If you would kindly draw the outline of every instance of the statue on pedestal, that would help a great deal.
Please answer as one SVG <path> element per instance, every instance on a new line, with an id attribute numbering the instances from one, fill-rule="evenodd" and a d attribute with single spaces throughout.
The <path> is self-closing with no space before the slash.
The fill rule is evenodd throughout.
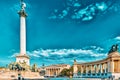
<path id="1" fill-rule="evenodd" d="M 112 46 L 109 52 L 110 53 L 118 51 L 118 44 L 116 44 Z"/>

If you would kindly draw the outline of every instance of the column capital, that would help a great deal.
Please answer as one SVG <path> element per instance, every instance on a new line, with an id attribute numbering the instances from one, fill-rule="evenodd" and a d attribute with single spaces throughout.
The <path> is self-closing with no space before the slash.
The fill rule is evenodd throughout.
<path id="1" fill-rule="evenodd" d="M 25 10 L 20 10 L 18 13 L 20 16 L 27 17 L 27 12 L 26 14 Z"/>

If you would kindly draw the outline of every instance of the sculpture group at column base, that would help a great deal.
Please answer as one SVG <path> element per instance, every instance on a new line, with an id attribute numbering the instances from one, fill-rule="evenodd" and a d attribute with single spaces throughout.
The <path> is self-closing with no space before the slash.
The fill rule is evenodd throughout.
<path id="1" fill-rule="evenodd" d="M 30 65 L 29 61 L 30 59 L 31 58 L 27 55 L 25 54 L 23 55 L 19 54 L 21 55 L 17 55 L 16 58 L 16 62 L 21 63 L 27 63 L 25 64 Z"/>

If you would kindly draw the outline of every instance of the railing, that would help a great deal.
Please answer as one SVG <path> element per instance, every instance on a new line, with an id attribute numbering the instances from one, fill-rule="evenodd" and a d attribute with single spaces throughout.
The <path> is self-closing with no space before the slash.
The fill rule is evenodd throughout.
<path id="1" fill-rule="evenodd" d="M 79 73 L 81 74 L 77 74 L 74 76 L 72 77 L 75 77 L 78 78 L 76 77 L 81 78 L 109 78 L 111 75 L 111 73 Z"/>

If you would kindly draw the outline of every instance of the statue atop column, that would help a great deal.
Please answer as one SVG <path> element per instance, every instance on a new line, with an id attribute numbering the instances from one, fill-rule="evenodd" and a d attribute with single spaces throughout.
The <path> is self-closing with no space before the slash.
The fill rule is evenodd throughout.
<path id="1" fill-rule="evenodd" d="M 21 17 L 22 16 L 26 17 L 27 15 L 26 10 L 25 12 L 26 5 L 24 1 L 22 0 L 20 0 L 21 9 L 20 10 L 18 13 Z"/>
<path id="2" fill-rule="evenodd" d="M 22 10 L 25 10 L 26 6 L 25 2 L 22 0 L 21 1 L 21 6 Z"/>
<path id="3" fill-rule="evenodd" d="M 118 51 L 118 44 L 115 44 L 114 46 L 113 44 L 109 52 L 110 53 Z"/>

